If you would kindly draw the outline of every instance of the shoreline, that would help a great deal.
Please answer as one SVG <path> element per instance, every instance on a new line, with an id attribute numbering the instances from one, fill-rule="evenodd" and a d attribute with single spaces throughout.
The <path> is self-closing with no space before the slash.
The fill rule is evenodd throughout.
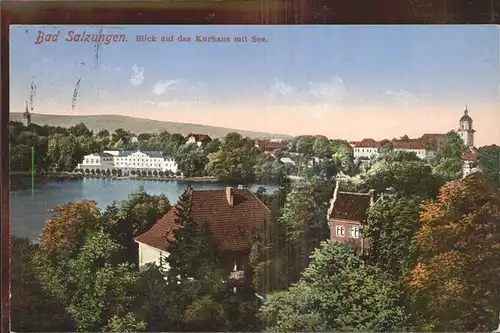
<path id="1" fill-rule="evenodd" d="M 216 183 L 220 183 L 216 177 L 171 177 L 137 176 L 124 176 L 90 175 L 86 175 L 78 173 L 36 173 L 35 176 L 40 177 L 55 179 L 74 179 L 95 178 L 115 180 L 126 180 L 130 179 L 135 180 L 162 181 L 168 182 L 169 181 L 188 181 L 193 182 Z M 25 171 L 12 171 L 8 174 L 11 176 L 31 176 L 31 172 Z"/>

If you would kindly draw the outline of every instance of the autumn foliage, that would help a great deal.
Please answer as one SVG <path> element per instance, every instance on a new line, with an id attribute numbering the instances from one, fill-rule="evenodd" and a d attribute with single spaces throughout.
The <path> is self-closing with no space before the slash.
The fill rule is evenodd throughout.
<path id="1" fill-rule="evenodd" d="M 74 250 L 79 248 L 82 244 L 85 231 L 91 229 L 97 223 L 100 213 L 95 201 L 83 201 L 70 203 L 57 206 L 53 210 L 57 215 L 51 219 L 47 220 L 45 226 L 42 231 L 40 239 L 40 247 L 48 254 L 53 256 L 68 255 Z"/>
<path id="2" fill-rule="evenodd" d="M 461 180 L 451 182 L 441 188 L 438 200 L 421 204 L 420 220 L 421 225 L 414 238 L 414 242 L 420 256 L 418 265 L 413 269 L 409 283 L 418 312 L 433 331 L 484 331 L 493 328 L 500 309 L 500 242 L 500 203 L 499 194 L 488 184 L 483 175 L 475 173 Z"/>

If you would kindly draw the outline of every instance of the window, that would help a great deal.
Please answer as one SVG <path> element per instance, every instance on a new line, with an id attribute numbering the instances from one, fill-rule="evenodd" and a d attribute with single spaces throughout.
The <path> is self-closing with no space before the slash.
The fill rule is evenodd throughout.
<path id="1" fill-rule="evenodd" d="M 336 226 L 336 236 L 338 236 L 343 237 L 345 232 L 345 228 L 342 226 Z"/>
<path id="2" fill-rule="evenodd" d="M 352 226 L 354 227 L 350 227 L 350 237 L 355 238 L 359 238 L 360 234 L 360 228 L 356 226 L 357 227 Z"/>

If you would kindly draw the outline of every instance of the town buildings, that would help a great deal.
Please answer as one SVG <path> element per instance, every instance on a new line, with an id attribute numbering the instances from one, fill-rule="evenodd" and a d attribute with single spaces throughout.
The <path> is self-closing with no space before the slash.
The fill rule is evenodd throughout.
<path id="1" fill-rule="evenodd" d="M 202 144 L 210 142 L 212 140 L 210 137 L 210 136 L 203 134 L 196 134 L 190 133 L 185 137 L 186 143 L 187 144 L 194 143 L 198 145 L 199 146 L 203 145 Z"/>
<path id="2" fill-rule="evenodd" d="M 188 186 L 188 191 L 190 203 L 190 215 L 197 224 L 206 224 L 221 254 L 220 262 L 223 270 L 232 271 L 243 271 L 247 277 L 252 273 L 249 262 L 250 244 L 252 236 L 263 229 L 271 220 L 271 212 L 259 199 L 247 189 L 240 188 L 236 189 L 229 187 L 222 190 L 194 190 Z M 163 264 L 169 255 L 169 246 L 174 240 L 172 230 L 181 227 L 176 221 L 177 204 L 171 210 L 154 224 L 149 230 L 134 239 L 139 248 L 139 267 L 149 263 Z"/>
<path id="3" fill-rule="evenodd" d="M 350 145 L 353 147 L 354 157 L 358 159 L 369 159 L 379 157 L 382 147 L 386 145 L 392 147 L 393 150 L 398 151 L 403 151 L 412 152 L 422 159 L 432 158 L 443 141 L 446 134 L 430 134 L 428 133 L 421 136 L 420 138 L 412 139 L 405 136 L 399 139 L 377 141 L 370 138 L 366 138 L 358 142 L 350 142 Z M 474 136 L 473 121 L 469 114 L 466 106 L 463 116 L 460 118 L 457 133 L 462 139 L 465 145 L 470 149 L 474 150 Z"/>
<path id="4" fill-rule="evenodd" d="M 78 164 L 77 169 L 101 170 L 121 170 L 122 174 L 125 175 L 130 174 L 131 170 L 138 171 L 157 171 L 177 173 L 178 171 L 178 166 L 175 160 L 172 156 L 163 156 L 162 151 L 128 151 L 106 150 L 99 154 L 95 153 L 84 156 L 82 163 Z"/>

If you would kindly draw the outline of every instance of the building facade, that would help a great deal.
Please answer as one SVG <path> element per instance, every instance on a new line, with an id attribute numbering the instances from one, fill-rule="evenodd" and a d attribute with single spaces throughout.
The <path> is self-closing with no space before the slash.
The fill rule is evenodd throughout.
<path id="1" fill-rule="evenodd" d="M 106 150 L 99 154 L 96 153 L 84 156 L 82 163 L 78 164 L 77 169 L 102 170 L 110 170 L 114 169 L 122 171 L 122 174 L 126 175 L 133 171 L 158 171 L 177 173 L 178 171 L 178 166 L 174 158 L 170 156 L 164 157 L 162 152 L 158 151 L 122 151 Z"/>
<path id="2" fill-rule="evenodd" d="M 368 193 L 363 193 L 345 192 L 339 191 L 340 179 L 337 182 L 328 212 L 328 220 L 330 231 L 331 241 L 338 242 L 346 244 L 350 244 L 364 251 L 368 246 L 362 234 L 362 225 L 367 215 L 368 209 L 374 205 L 374 197 L 375 193 L 373 189 Z"/>

